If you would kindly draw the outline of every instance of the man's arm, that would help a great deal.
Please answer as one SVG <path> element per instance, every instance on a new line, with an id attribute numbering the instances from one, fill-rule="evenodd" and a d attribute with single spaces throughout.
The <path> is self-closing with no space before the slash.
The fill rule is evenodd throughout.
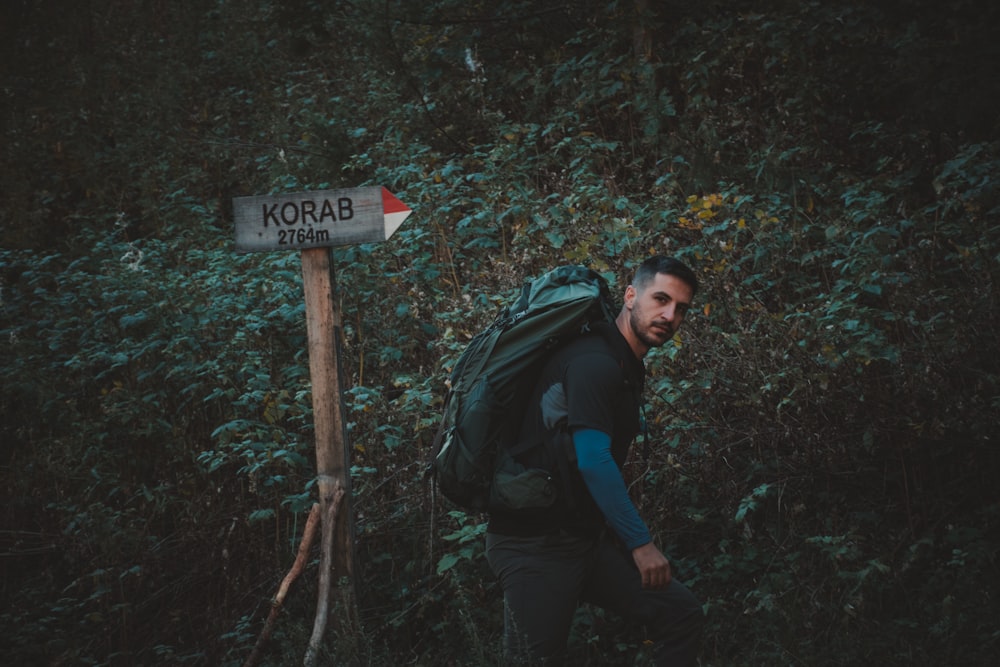
<path id="1" fill-rule="evenodd" d="M 611 454 L 611 440 L 609 435 L 595 429 L 576 429 L 572 434 L 577 463 L 585 484 L 610 526 L 632 552 L 633 558 L 641 574 L 644 587 L 658 588 L 668 585 L 671 577 L 669 562 L 652 542 L 651 535 L 628 495 L 624 480 Z"/>
<path id="2" fill-rule="evenodd" d="M 611 440 L 609 435 L 595 429 L 575 429 L 572 434 L 578 467 L 588 489 L 608 523 L 629 549 L 633 549 L 651 541 L 651 536 L 629 496 L 624 481 L 611 453 Z"/>

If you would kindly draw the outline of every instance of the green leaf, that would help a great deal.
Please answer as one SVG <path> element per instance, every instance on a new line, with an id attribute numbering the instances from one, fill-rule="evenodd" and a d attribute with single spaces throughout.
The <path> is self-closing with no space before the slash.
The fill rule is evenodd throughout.
<path id="1" fill-rule="evenodd" d="M 436 570 L 438 574 L 442 574 L 455 566 L 460 559 L 458 555 L 454 554 L 445 554 L 439 561 Z"/>

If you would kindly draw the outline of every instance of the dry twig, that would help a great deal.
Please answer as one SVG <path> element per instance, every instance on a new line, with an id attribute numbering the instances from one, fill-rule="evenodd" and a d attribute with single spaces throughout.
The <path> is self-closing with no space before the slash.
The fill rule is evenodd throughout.
<path id="1" fill-rule="evenodd" d="M 301 573 L 305 566 L 313 539 L 315 535 L 320 516 L 320 506 L 317 502 L 312 507 L 307 520 L 294 564 L 281 583 L 278 591 L 272 602 L 272 607 L 264 628 L 256 643 L 252 652 L 244 664 L 244 667 L 253 667 L 259 663 L 264 645 L 269 640 L 272 633 L 285 598 L 291 585 Z"/>

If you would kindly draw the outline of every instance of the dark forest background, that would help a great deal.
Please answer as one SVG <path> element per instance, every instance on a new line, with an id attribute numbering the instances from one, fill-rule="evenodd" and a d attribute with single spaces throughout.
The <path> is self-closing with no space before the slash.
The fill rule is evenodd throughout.
<path id="1" fill-rule="evenodd" d="M 501 627 L 499 592 L 482 557 L 482 519 L 434 499 L 424 473 L 449 369 L 471 335 L 489 322 L 525 278 L 566 262 L 589 264 L 623 289 L 634 266 L 653 251 L 677 255 L 695 267 L 705 286 L 681 336 L 649 358 L 650 455 L 627 464 L 632 493 L 676 570 L 704 601 L 709 618 L 703 665 L 993 665 L 1000 654 L 998 570 L 1000 371 L 997 282 L 1000 277 L 1000 3 L 968 0 L 709 0 L 427 1 L 375 0 L 10 0 L 0 5 L 0 656 L 9 665 L 239 665 L 247 658 L 294 556 L 315 492 L 310 392 L 300 260 L 297 252 L 235 254 L 232 197 L 364 185 L 384 185 L 415 211 L 388 243 L 335 248 L 360 579 L 356 613 L 339 606 L 323 652 L 328 664 L 496 665 Z M 574 664 L 634 664 L 645 646 L 616 619 L 585 608 L 574 623 Z M 264 664 L 300 664 L 313 622 L 316 559 L 290 592 Z"/>

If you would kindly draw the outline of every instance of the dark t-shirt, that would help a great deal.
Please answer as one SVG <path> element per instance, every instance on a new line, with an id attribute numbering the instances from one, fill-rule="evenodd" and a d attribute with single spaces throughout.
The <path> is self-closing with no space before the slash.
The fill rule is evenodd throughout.
<path id="1" fill-rule="evenodd" d="M 565 433 L 580 428 L 598 430 L 611 436 L 611 452 L 619 468 L 624 464 L 632 441 L 640 429 L 639 406 L 645 369 L 614 325 L 596 325 L 594 332 L 581 336 L 553 353 L 542 369 L 539 380 L 526 408 L 518 443 L 542 442 L 565 424 Z M 508 512 L 492 511 L 489 531 L 511 535 L 540 535 L 563 529 L 584 534 L 594 534 L 603 527 L 603 519 L 585 488 L 572 458 L 572 444 L 555 450 L 551 447 L 533 448 L 518 457 L 522 464 L 550 469 L 560 480 L 560 498 L 552 507 Z M 553 456 L 565 456 L 570 463 L 556 461 Z"/>

